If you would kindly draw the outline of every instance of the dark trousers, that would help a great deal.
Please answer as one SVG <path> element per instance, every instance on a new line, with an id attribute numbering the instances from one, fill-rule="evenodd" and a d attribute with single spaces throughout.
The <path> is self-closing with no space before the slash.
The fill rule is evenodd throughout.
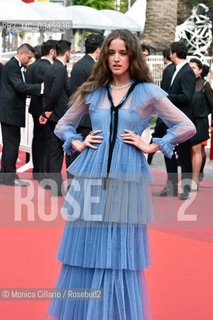
<path id="1" fill-rule="evenodd" d="M 41 125 L 37 116 L 33 116 L 34 126 L 33 136 L 32 145 L 32 150 L 33 170 L 33 177 L 36 179 L 42 178 L 42 173 L 46 172 L 46 161 L 45 157 L 46 155 L 45 151 L 46 135 L 46 129 L 45 125 Z"/>
<path id="2" fill-rule="evenodd" d="M 172 188 L 176 191 L 177 190 L 178 178 L 178 165 L 182 166 L 181 167 L 181 172 L 182 188 L 190 190 L 190 186 L 191 184 L 190 182 L 192 178 L 192 166 L 190 152 L 190 145 L 188 141 L 182 143 L 176 147 L 176 152 L 178 156 L 178 160 L 177 160 L 175 155 L 170 159 L 166 157 L 164 157 L 168 176 L 167 185 L 168 188 Z"/>
<path id="3" fill-rule="evenodd" d="M 1 173 L 2 177 L 5 182 L 13 182 L 15 178 L 16 180 L 18 177 L 16 174 L 16 163 L 18 156 L 20 141 L 20 127 L 10 125 L 3 123 L 1 123 L 2 136 L 3 146 L 2 150 L 1 167 Z"/>
<path id="4" fill-rule="evenodd" d="M 58 188 L 58 190 L 61 190 L 61 186 L 63 181 L 62 178 L 61 171 L 63 163 L 64 153 L 62 146 L 63 145 L 63 141 L 62 141 L 54 134 L 54 130 L 56 125 L 56 123 L 50 120 L 49 120 L 45 126 L 46 126 L 47 131 L 47 135 L 46 139 L 48 147 L 47 171 L 48 173 L 47 177 L 54 180 L 57 184 Z"/>

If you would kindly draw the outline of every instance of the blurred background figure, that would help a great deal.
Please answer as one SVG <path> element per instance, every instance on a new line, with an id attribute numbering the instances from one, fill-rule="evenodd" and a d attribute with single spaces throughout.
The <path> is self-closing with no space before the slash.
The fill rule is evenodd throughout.
<path id="1" fill-rule="evenodd" d="M 0 117 L 3 143 L 1 167 L 2 178 L 1 182 L 6 185 L 25 186 L 30 185 L 27 182 L 20 180 L 16 172 L 16 163 L 18 156 L 20 141 L 21 127 L 25 127 L 25 117 L 26 95 L 34 94 L 40 96 L 43 92 L 43 86 L 40 84 L 32 84 L 26 83 L 24 73 L 22 67 L 26 67 L 34 56 L 34 48 L 25 42 L 17 50 L 17 54 L 8 61 L 3 68 L 0 91 Z"/>
<path id="2" fill-rule="evenodd" d="M 161 87 L 164 91 L 168 92 L 170 87 L 171 81 L 173 74 L 175 71 L 175 65 L 171 62 L 170 53 L 170 48 L 167 48 L 163 50 L 163 61 L 165 65 L 165 67 L 162 76 Z M 152 137 L 156 137 L 161 138 L 166 134 L 167 127 L 164 123 L 160 118 L 158 118 L 156 124 L 154 131 L 152 134 Z M 154 153 L 150 154 L 149 153 L 147 160 L 149 164 L 151 164 L 154 154 Z M 152 144 L 152 139 L 151 142 Z"/>
<path id="3" fill-rule="evenodd" d="M 209 123 L 208 116 L 211 112 L 213 104 L 213 93 L 210 84 L 201 76 L 203 67 L 201 62 L 198 58 L 194 58 L 190 60 L 190 65 L 194 72 L 196 77 L 195 91 L 193 95 L 192 104 L 192 114 L 191 118 L 196 128 L 197 132 L 195 136 L 190 139 L 191 148 L 192 170 L 192 184 L 191 191 L 197 191 L 199 183 L 199 175 L 202 164 L 202 142 L 209 139 Z"/>
<path id="4" fill-rule="evenodd" d="M 42 112 L 42 96 L 38 96 L 32 95 L 30 104 L 29 111 L 32 115 L 34 124 L 32 146 L 32 150 L 33 172 L 33 179 L 40 180 L 43 178 L 43 174 L 46 172 L 45 153 L 46 131 L 46 127 L 39 123 L 39 118 Z M 56 56 L 56 40 L 48 40 L 41 45 L 43 46 L 36 46 L 34 49 L 37 47 L 36 52 L 36 61 L 27 68 L 26 74 L 26 78 L 27 82 L 32 83 L 40 83 L 44 82 L 44 76 L 46 72 L 53 62 Z"/>
<path id="5" fill-rule="evenodd" d="M 141 44 L 141 48 L 143 53 L 145 57 L 146 62 L 147 61 L 149 57 L 150 53 L 150 47 L 144 44 Z"/>
<path id="6" fill-rule="evenodd" d="M 104 41 L 104 37 L 100 35 L 94 34 L 90 34 L 87 38 L 85 42 L 85 49 L 86 53 L 85 56 L 76 63 L 75 64 L 71 72 L 71 80 L 70 91 L 71 95 L 75 93 L 78 88 L 88 79 L 92 72 L 94 66 L 99 56 L 100 50 Z M 91 130 L 92 130 L 90 117 L 87 113 L 81 120 L 77 129 L 77 132 L 81 134 L 84 140 Z M 76 151 L 70 155 L 66 155 L 66 165 L 67 167 L 76 159 L 79 154 L 80 153 Z M 69 174 L 69 172 L 67 177 L 72 178 Z"/>
<path id="7" fill-rule="evenodd" d="M 34 47 L 35 55 L 35 59 L 37 60 L 41 58 L 42 54 L 42 45 L 38 45 Z M 48 40 L 51 41 L 55 41 L 53 40 Z"/>
<path id="8" fill-rule="evenodd" d="M 62 147 L 63 143 L 54 133 L 55 126 L 59 120 L 65 113 L 67 111 L 70 93 L 68 85 L 68 80 L 66 66 L 69 63 L 70 57 L 71 42 L 65 40 L 61 40 L 56 42 L 56 59 L 47 70 L 44 76 L 44 86 L 43 109 L 42 114 L 39 119 L 41 124 L 45 124 L 47 129 L 46 145 L 48 149 L 44 152 L 48 151 L 47 164 L 47 170 L 48 174 L 46 178 L 50 178 L 50 182 L 49 187 L 50 187 L 52 196 L 63 196 L 65 193 L 61 171 L 64 157 L 64 152 Z M 40 184 L 46 189 L 47 185 Z"/>
<path id="9" fill-rule="evenodd" d="M 1 79 L 3 66 L 0 62 L 0 88 L 1 86 Z"/>
<path id="10" fill-rule="evenodd" d="M 191 113 L 191 101 L 193 96 L 195 85 L 195 75 L 186 59 L 187 57 L 188 50 L 184 43 L 180 42 L 173 42 L 170 46 L 170 57 L 176 68 L 173 74 L 168 92 L 168 99 L 178 108 L 184 113 L 189 117 Z M 192 176 L 192 168 L 190 152 L 190 145 L 189 141 L 185 141 L 175 147 L 176 154 L 174 153 L 171 159 L 164 157 L 168 176 L 166 186 L 161 192 L 157 192 L 153 193 L 154 196 L 158 196 L 162 197 L 169 196 L 178 196 L 178 165 L 182 166 L 181 167 L 181 184 L 183 191 L 180 195 L 180 200 L 184 200 L 189 199 L 190 195 L 191 182 Z M 178 161 L 176 155 L 178 156 Z"/>
<path id="11" fill-rule="evenodd" d="M 150 53 L 150 47 L 144 44 L 141 44 L 141 47 L 145 60 L 147 63 L 148 65 L 148 60 Z M 142 137 L 146 143 L 149 143 L 151 134 L 150 131 L 150 126 L 149 126 L 143 131 L 142 136 Z M 152 72 L 151 65 L 149 65 L 150 76 L 152 77 Z M 148 156 L 146 153 L 145 157 L 147 158 Z"/>
<path id="12" fill-rule="evenodd" d="M 206 153 L 205 148 L 207 145 L 207 140 L 205 141 L 203 141 L 201 145 L 202 161 L 199 177 L 198 176 L 199 182 L 203 180 L 204 176 L 204 169 L 206 161 Z M 210 70 L 210 66 L 208 64 L 204 63 L 203 62 L 202 74 L 201 72 L 201 77 L 204 78 L 208 75 Z"/>

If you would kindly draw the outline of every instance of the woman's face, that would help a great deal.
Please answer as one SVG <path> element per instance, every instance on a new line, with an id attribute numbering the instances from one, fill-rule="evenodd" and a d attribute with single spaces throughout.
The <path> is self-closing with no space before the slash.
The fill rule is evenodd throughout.
<path id="1" fill-rule="evenodd" d="M 197 79 L 200 75 L 202 71 L 202 69 L 199 69 L 197 64 L 193 62 L 188 63 L 190 64 L 190 66 L 193 70 L 195 74 L 195 75 Z"/>
<path id="2" fill-rule="evenodd" d="M 108 58 L 108 64 L 111 71 L 114 76 L 122 76 L 129 75 L 129 58 L 125 43 L 124 41 L 118 38 L 117 38 L 113 40 L 112 40 L 109 47 Z"/>

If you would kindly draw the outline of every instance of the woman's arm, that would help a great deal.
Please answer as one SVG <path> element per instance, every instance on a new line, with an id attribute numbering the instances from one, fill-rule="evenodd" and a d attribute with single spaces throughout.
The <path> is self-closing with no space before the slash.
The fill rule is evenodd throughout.
<path id="1" fill-rule="evenodd" d="M 133 145 L 143 152 L 147 154 L 156 152 L 156 151 L 160 150 L 160 147 L 155 143 L 147 144 L 140 136 L 136 134 L 132 131 L 126 129 L 123 131 L 127 132 L 125 134 L 121 134 L 121 137 L 122 139 L 125 143 Z"/>
<path id="2" fill-rule="evenodd" d="M 75 102 L 68 110 L 64 115 L 59 121 L 56 126 L 54 132 L 58 138 L 59 138 L 65 142 L 63 146 L 64 150 L 67 154 L 70 154 L 78 149 L 80 150 L 80 146 L 82 143 L 82 139 L 81 135 L 76 132 L 76 128 L 77 128 L 81 119 L 84 115 L 88 113 L 88 105 L 85 104 L 80 107 L 77 107 L 77 102 Z M 76 144 L 75 142 L 72 148 L 72 142 L 74 141 L 78 141 Z"/>
<path id="3" fill-rule="evenodd" d="M 86 137 L 83 142 L 82 136 L 76 132 L 76 128 L 77 128 L 81 119 L 84 115 L 88 113 L 88 105 L 84 104 L 80 108 L 76 107 L 77 103 L 74 103 L 71 107 L 59 121 L 55 128 L 54 132 L 61 140 L 65 141 L 63 148 L 66 154 L 70 154 L 76 151 L 81 152 L 88 147 L 94 149 L 98 148 L 92 144 L 101 144 L 103 137 L 96 134 L 103 132 L 100 130 L 93 131 Z"/>
<path id="4" fill-rule="evenodd" d="M 168 127 L 166 135 L 161 138 L 153 138 L 153 142 L 159 145 L 161 150 L 167 157 L 171 158 L 173 154 L 173 148 L 177 145 L 187 140 L 193 136 L 196 132 L 195 126 L 187 116 L 181 111 L 177 108 L 165 97 L 164 97 L 159 100 L 153 103 L 153 112 L 158 114 L 158 115 L 162 120 Z"/>

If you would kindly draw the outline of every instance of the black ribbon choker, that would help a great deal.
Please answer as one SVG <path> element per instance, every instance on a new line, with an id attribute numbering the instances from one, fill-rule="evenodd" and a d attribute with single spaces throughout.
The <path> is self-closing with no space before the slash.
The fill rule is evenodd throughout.
<path id="1" fill-rule="evenodd" d="M 111 108 L 110 109 L 111 113 L 110 126 L 109 147 L 109 151 L 107 169 L 107 178 L 109 173 L 111 165 L 113 151 L 116 139 L 118 126 L 119 110 L 123 105 L 135 87 L 139 82 L 137 81 L 135 81 L 128 90 L 128 91 L 125 98 L 121 101 L 121 103 L 116 106 L 114 106 L 113 100 L 110 92 L 109 85 L 109 83 L 106 88 L 107 88 L 108 98 L 111 104 Z"/>

